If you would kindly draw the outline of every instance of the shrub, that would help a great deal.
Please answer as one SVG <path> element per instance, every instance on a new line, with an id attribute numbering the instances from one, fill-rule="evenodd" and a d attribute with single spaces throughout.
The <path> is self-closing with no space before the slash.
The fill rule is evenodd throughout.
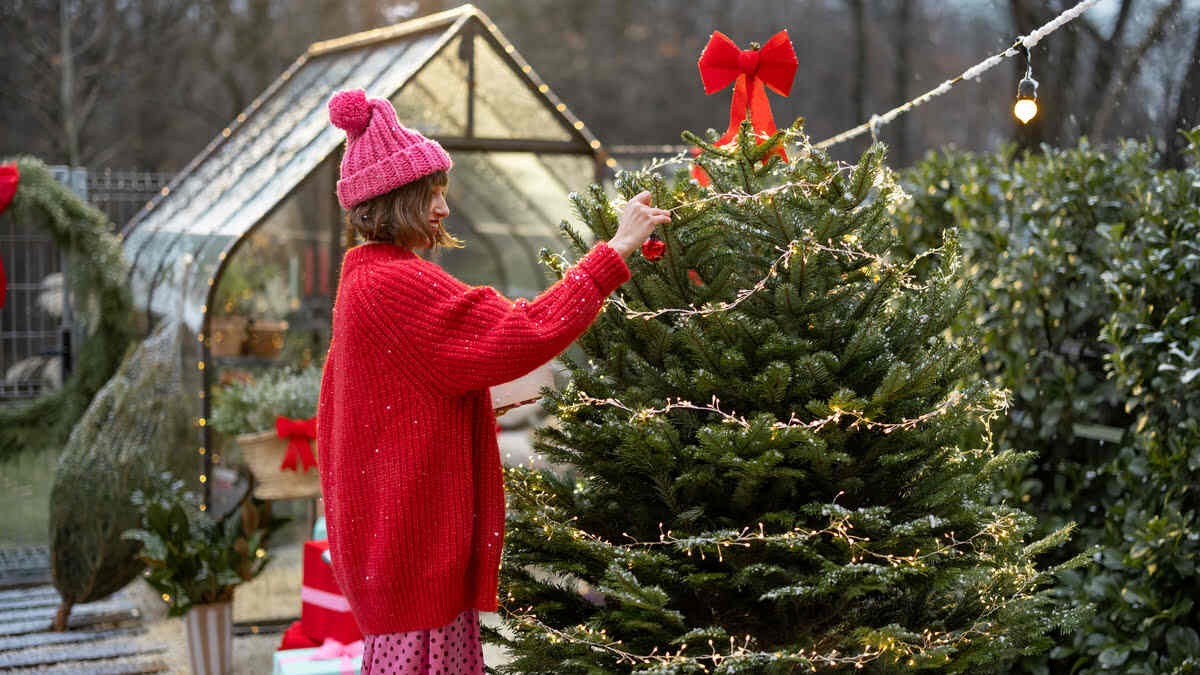
<path id="1" fill-rule="evenodd" d="M 1195 161 L 1200 133 L 1191 133 L 1191 166 L 1181 172 L 1158 169 L 1158 158 L 1149 146 L 1128 141 L 1105 149 L 1087 144 L 1018 158 L 1011 149 L 990 156 L 946 153 L 929 157 L 904 177 L 913 198 L 900 229 L 915 252 L 933 246 L 944 229 L 957 225 L 975 288 L 972 316 L 982 329 L 985 365 L 999 383 L 1013 391 L 1013 408 L 996 433 L 1002 447 L 1033 451 L 1036 457 L 1025 476 L 1014 476 L 1001 488 L 1002 499 L 1020 499 L 1050 527 L 1072 520 L 1083 525 L 1078 547 L 1097 546 L 1092 567 L 1064 574 L 1063 606 L 1094 605 L 1091 621 L 1046 656 L 1025 661 L 1021 667 L 1037 672 L 1194 673 L 1200 666 L 1200 616 L 1195 605 L 1195 560 L 1200 553 L 1197 484 L 1200 462 L 1200 326 L 1200 174 Z"/>

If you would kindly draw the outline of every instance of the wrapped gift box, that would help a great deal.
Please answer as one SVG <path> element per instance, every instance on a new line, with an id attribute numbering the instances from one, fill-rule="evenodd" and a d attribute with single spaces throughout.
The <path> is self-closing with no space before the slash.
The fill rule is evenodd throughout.
<path id="1" fill-rule="evenodd" d="M 273 675 L 355 675 L 361 672 L 362 654 L 361 643 L 343 646 L 339 644 L 331 646 L 330 641 L 320 648 L 306 649 L 297 649 L 275 652 L 274 657 Z"/>
<path id="2" fill-rule="evenodd" d="M 349 604 L 337 584 L 331 565 L 323 558 L 328 550 L 328 541 L 308 541 L 304 544 L 301 598 L 301 622 L 304 634 L 318 642 L 330 638 L 342 643 L 351 643 L 362 639 L 362 635 L 350 610 Z"/>

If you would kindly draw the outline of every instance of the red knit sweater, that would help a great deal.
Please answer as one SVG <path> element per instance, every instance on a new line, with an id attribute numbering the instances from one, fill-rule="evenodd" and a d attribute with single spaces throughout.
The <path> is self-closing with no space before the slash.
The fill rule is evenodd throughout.
<path id="1" fill-rule="evenodd" d="M 490 287 L 468 287 L 434 264 L 392 244 L 363 245 L 346 252 L 333 313 L 332 341 L 324 370 L 317 415 L 319 463 L 334 573 L 364 634 L 393 633 L 444 626 L 466 609 L 496 611 L 498 575 L 504 528 L 504 495 L 494 419 L 488 388 L 523 375 L 558 355 L 592 323 L 607 296 L 630 277 L 621 255 L 601 242 L 557 283 L 534 300 L 507 300 Z"/>

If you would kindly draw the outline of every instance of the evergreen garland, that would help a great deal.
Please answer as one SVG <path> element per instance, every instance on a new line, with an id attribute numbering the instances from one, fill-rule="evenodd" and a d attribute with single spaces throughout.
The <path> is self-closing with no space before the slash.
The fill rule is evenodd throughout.
<path id="1" fill-rule="evenodd" d="M 60 250 L 69 256 L 67 274 L 77 328 L 75 345 L 83 344 L 75 354 L 73 371 L 60 389 L 33 400 L 0 407 L 0 462 L 22 452 L 62 446 L 93 397 L 110 378 L 134 336 L 130 321 L 131 297 L 126 282 L 128 265 L 123 256 L 119 240 L 104 214 L 87 204 L 54 179 L 44 163 L 32 157 L 18 157 L 14 160 L 20 171 L 20 182 L 12 203 L 3 216 L 42 225 Z"/>

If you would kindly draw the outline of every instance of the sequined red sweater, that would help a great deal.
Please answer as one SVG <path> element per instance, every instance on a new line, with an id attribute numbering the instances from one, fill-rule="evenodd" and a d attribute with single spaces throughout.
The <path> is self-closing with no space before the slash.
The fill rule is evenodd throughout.
<path id="1" fill-rule="evenodd" d="M 523 375 L 557 356 L 591 325 L 607 296 L 630 277 L 621 255 L 601 242 L 559 281 L 534 300 L 508 300 L 489 287 L 468 287 L 434 264 L 390 243 L 362 245 L 346 252 L 333 313 L 332 338 L 322 380 L 317 417 L 319 464 L 334 573 L 362 631 L 368 635 L 442 627 L 466 609 L 496 611 L 499 566 L 504 532 L 504 500 L 501 469 L 489 388 Z"/>

